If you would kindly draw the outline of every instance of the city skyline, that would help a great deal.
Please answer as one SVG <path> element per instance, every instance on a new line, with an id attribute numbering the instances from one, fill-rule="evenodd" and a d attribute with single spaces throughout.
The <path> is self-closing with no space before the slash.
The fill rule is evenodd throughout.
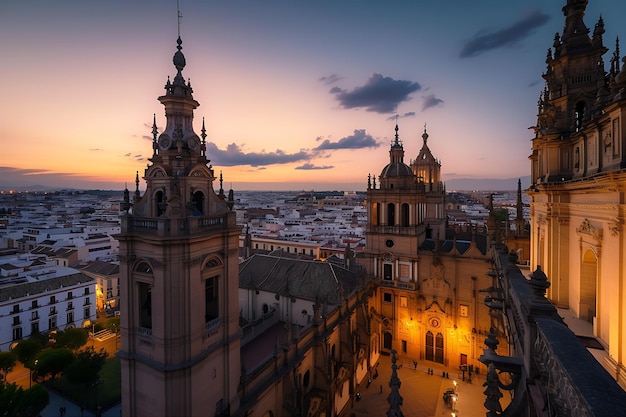
<path id="1" fill-rule="evenodd" d="M 217 173 L 223 172 L 225 187 L 237 190 L 365 189 L 368 174 L 377 175 L 388 159 L 388 147 L 397 121 L 407 163 L 419 154 L 425 124 L 432 152 L 442 163 L 443 181 L 465 178 L 499 180 L 529 176 L 530 130 L 536 119 L 536 103 L 543 86 L 547 40 L 563 29 L 562 2 L 547 5 L 535 0 L 508 4 L 488 0 L 470 4 L 455 1 L 441 5 L 406 2 L 318 2 L 314 4 L 274 1 L 259 3 L 244 1 L 197 3 L 180 1 L 182 46 L 187 62 L 182 76 L 190 79 L 200 106 L 195 112 L 194 129 L 199 135 L 204 117 L 207 131 L 207 154 Z M 3 184 L 115 189 L 134 187 L 135 171 L 141 176 L 152 152 L 151 127 L 154 113 L 160 134 L 166 121 L 158 99 L 166 81 L 176 75 L 172 62 L 177 36 L 176 1 L 161 1 L 126 4 L 69 1 L 53 5 L 43 2 L 0 4 L 0 25 L 11 40 L 0 45 L 0 50 L 7 63 L 0 70 L 0 76 L 8 82 L 0 101 L 4 113 L 0 134 L 6 139 L 0 166 Z M 604 45 L 613 52 L 621 5 L 615 0 L 594 0 L 588 5 L 585 20 L 591 29 L 601 15 L 605 21 Z"/>

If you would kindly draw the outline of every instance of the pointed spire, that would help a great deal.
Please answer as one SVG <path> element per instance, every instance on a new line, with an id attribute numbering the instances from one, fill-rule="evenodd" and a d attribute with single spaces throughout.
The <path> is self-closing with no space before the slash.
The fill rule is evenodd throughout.
<path id="1" fill-rule="evenodd" d="M 220 171 L 220 175 L 219 179 L 220 187 L 219 192 L 219 196 L 223 198 L 225 197 L 223 186 L 223 177 L 221 169 Z"/>
<path id="2" fill-rule="evenodd" d="M 139 189 L 139 178 L 138 171 L 136 171 L 136 177 L 135 181 L 136 185 L 136 189 L 134 195 L 134 200 L 135 202 L 139 201 L 141 197 Z"/>
<path id="3" fill-rule="evenodd" d="M 158 129 L 157 131 L 156 120 L 156 114 L 153 114 L 153 124 L 152 128 L 153 142 L 153 157 L 156 156 L 158 147 L 157 139 Z"/>
<path id="4" fill-rule="evenodd" d="M 521 179 L 518 179 L 517 201 L 517 208 L 516 206 L 517 212 L 517 218 L 518 220 L 523 219 L 523 209 L 522 194 L 521 183 Z"/>
<path id="5" fill-rule="evenodd" d="M 401 382 L 397 374 L 396 355 L 397 352 L 394 348 L 391 352 L 391 359 L 392 363 L 391 367 L 392 371 L 391 376 L 389 383 L 389 386 L 391 390 L 387 400 L 389 404 L 389 408 L 386 414 L 387 417 L 404 417 L 401 407 L 403 403 L 403 399 L 399 392 Z"/>

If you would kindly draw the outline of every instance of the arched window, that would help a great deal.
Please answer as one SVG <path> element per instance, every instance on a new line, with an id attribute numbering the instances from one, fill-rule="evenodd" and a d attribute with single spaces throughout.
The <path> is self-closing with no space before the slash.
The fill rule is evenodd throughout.
<path id="1" fill-rule="evenodd" d="M 372 224 L 376 226 L 380 224 L 380 204 L 376 202 L 372 204 L 372 216 L 371 218 Z"/>
<path id="2" fill-rule="evenodd" d="M 387 208 L 387 225 L 390 226 L 394 226 L 395 224 L 395 204 L 393 203 L 388 203 Z"/>
<path id="3" fill-rule="evenodd" d="M 435 360 L 434 359 L 434 336 L 432 332 L 428 331 L 426 334 L 426 360 L 431 361 Z"/>
<path id="4" fill-rule="evenodd" d="M 155 202 L 156 206 L 155 208 L 156 216 L 158 217 L 164 214 L 166 209 L 165 202 L 164 192 L 162 191 L 157 191 L 155 195 Z"/>
<path id="5" fill-rule="evenodd" d="M 575 115 L 575 131 L 579 131 L 582 129 L 584 117 L 585 117 L 586 106 L 585 102 L 581 101 L 576 104 Z"/>
<path id="6" fill-rule="evenodd" d="M 443 364 L 444 362 L 444 341 L 442 333 L 438 332 L 436 336 L 435 353 L 435 362 Z"/>
<path id="7" fill-rule="evenodd" d="M 204 213 L 204 194 L 200 191 L 195 191 L 197 192 L 193 193 L 192 201 L 193 215 L 196 216 L 202 216 Z"/>
<path id="8" fill-rule="evenodd" d="M 406 227 L 410 226 L 409 225 L 409 205 L 405 203 L 402 205 L 401 222 L 401 226 Z"/>

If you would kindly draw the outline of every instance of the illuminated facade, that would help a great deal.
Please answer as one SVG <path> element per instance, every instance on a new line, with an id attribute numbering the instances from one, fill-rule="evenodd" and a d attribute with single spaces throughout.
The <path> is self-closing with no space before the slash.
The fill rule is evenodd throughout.
<path id="1" fill-rule="evenodd" d="M 626 67 L 622 64 L 621 70 L 618 44 L 611 58 L 609 72 L 605 70 L 603 56 L 608 50 L 603 44 L 604 23 L 600 16 L 591 34 L 583 21 L 587 0 L 569 0 L 563 9 L 565 22 L 562 34 L 556 34 L 552 47 L 548 51 L 544 76 L 546 86 L 540 97 L 531 157 L 531 185 L 527 193 L 531 198 L 531 268 L 542 267 L 551 283 L 547 296 L 558 306 L 572 310 L 576 316 L 593 324 L 593 332 L 609 354 L 604 365 L 622 386 L 626 386 L 626 325 L 626 258 L 624 254 L 626 235 L 624 231 L 626 191 L 626 162 L 624 120 L 626 116 Z"/>
<path id="2" fill-rule="evenodd" d="M 446 239 L 445 189 L 441 177 L 441 164 L 432 154 L 427 144 L 428 136 L 425 130 L 422 136 L 423 145 L 415 161 L 408 165 L 404 163 L 404 149 L 396 126 L 396 134 L 389 151 L 390 161 L 381 171 L 378 185 L 370 176 L 367 193 L 368 220 L 366 239 L 367 268 L 380 284 L 371 303 L 374 320 L 372 328 L 378 338 L 382 352 L 397 351 L 400 358 L 437 363 L 457 368 L 462 365 L 480 366 L 477 359 L 482 351 L 484 336 L 491 326 L 491 319 L 479 291 L 493 285 L 487 274 L 489 268 L 486 238 L 469 232 L 473 237 L 467 240 Z"/>

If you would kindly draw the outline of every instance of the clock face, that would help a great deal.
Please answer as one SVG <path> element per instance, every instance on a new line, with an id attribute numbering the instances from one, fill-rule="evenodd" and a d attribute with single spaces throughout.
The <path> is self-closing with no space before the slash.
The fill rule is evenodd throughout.
<path id="1" fill-rule="evenodd" d="M 165 133 L 164 133 L 162 134 L 161 134 L 158 140 L 158 144 L 160 148 L 164 150 L 167 149 L 171 146 L 172 141 L 169 135 Z"/>
<path id="2" fill-rule="evenodd" d="M 200 146 L 200 141 L 198 137 L 199 136 L 194 135 L 189 138 L 188 141 L 189 148 L 193 150 L 198 150 Z"/>
<path id="3" fill-rule="evenodd" d="M 387 239 L 385 243 L 387 247 L 391 248 L 392 247 L 394 246 L 394 241 L 390 239 Z"/>

